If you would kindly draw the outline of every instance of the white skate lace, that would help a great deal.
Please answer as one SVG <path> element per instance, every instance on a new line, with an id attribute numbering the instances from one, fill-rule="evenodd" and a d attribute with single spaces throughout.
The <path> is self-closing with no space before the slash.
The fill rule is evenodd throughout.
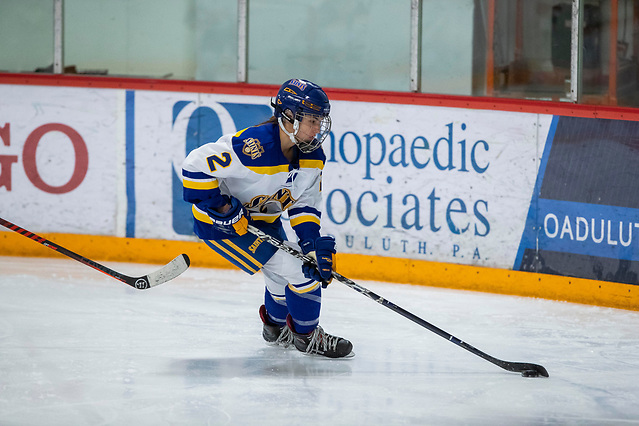
<path id="1" fill-rule="evenodd" d="M 275 342 L 276 345 L 280 345 L 286 348 L 293 344 L 294 338 L 293 334 L 288 326 L 284 326 L 281 331 L 280 334 Z"/>
<path id="2" fill-rule="evenodd" d="M 321 326 L 318 326 L 312 333 L 310 337 L 310 341 L 305 353 L 313 354 L 311 353 L 317 353 L 321 354 L 329 350 L 335 351 L 337 345 L 340 338 L 329 334 L 325 333 Z"/>

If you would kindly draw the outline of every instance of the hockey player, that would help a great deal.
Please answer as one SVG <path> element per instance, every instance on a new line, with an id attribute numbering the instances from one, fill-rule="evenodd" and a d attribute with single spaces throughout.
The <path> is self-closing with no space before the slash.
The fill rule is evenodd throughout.
<path id="1" fill-rule="evenodd" d="M 335 253 L 335 238 L 320 235 L 321 182 L 323 166 L 326 158 L 321 146 L 331 127 L 329 100 L 324 91 L 314 83 L 299 79 L 285 81 L 271 102 L 275 114 L 266 122 L 240 131 L 233 135 L 225 135 L 215 142 L 206 144 L 190 152 L 183 164 L 184 199 L 192 205 L 195 234 L 216 252 L 247 273 L 263 272 L 265 283 L 264 305 L 258 310 L 263 324 L 263 338 L 269 343 L 286 347 L 292 344 L 300 351 L 335 358 L 352 356 L 352 344 L 346 339 L 328 334 L 319 325 L 322 287 L 330 283 Z M 286 236 L 280 217 L 286 210 L 301 250 L 317 260 L 317 265 L 306 264 L 246 231 L 249 223 L 267 233 L 284 240 Z"/>

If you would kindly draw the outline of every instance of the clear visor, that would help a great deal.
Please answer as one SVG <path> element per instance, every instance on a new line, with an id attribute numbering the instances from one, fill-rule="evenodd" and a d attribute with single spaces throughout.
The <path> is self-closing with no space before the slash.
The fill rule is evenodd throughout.
<path id="1" fill-rule="evenodd" d="M 329 115 L 324 116 L 306 113 L 298 113 L 293 124 L 294 128 L 294 134 L 297 145 L 301 151 L 307 153 L 316 150 L 322 143 L 329 133 L 331 128 L 331 120 Z"/>

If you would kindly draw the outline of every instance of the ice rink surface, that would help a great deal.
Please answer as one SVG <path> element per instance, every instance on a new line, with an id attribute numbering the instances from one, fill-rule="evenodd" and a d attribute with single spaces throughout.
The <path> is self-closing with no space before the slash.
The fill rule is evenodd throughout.
<path id="1" fill-rule="evenodd" d="M 250 276 L 238 271 L 192 268 L 171 282 L 141 292 L 72 260 L 0 257 L 0 425 L 492 425 L 639 425 L 639 312 L 488 294 L 366 281 L 357 282 L 407 310 L 489 354 L 503 360 L 538 363 L 547 368 L 551 378 L 525 378 L 491 364 L 336 281 L 324 292 L 321 323 L 327 332 L 348 338 L 354 345 L 355 357 L 347 360 L 332 360 L 306 356 L 296 351 L 266 346 L 261 337 L 261 324 L 257 311 L 263 296 L 262 275 Z M 143 275 L 158 269 L 158 265 L 104 263 L 127 275 Z"/>

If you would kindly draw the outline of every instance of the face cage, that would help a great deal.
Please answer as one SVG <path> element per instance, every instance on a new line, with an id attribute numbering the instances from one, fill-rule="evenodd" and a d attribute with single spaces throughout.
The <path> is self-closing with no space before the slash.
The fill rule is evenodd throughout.
<path id="1" fill-rule="evenodd" d="M 296 114 L 295 120 L 293 122 L 294 129 L 293 134 L 295 138 L 295 143 L 302 152 L 307 153 L 313 152 L 320 147 L 324 140 L 328 135 L 330 131 L 332 122 L 331 121 L 330 116 L 319 116 L 315 114 L 310 114 L 301 112 Z M 308 141 L 301 140 L 298 136 L 298 134 L 301 124 L 305 118 L 312 120 L 319 120 L 319 131 L 317 132 L 312 140 Z"/>

